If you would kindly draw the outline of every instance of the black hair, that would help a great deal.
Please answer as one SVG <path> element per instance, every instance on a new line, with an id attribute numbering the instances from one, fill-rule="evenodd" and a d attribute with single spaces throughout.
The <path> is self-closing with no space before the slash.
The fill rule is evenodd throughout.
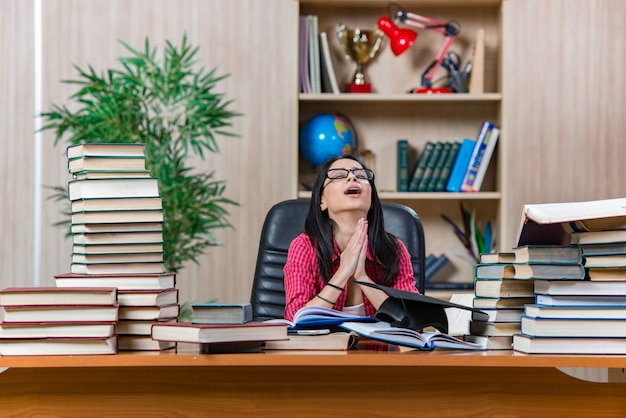
<path id="1" fill-rule="evenodd" d="M 359 153 L 353 152 L 330 159 L 319 168 L 317 178 L 313 186 L 309 210 L 306 218 L 304 231 L 316 248 L 321 277 L 327 283 L 332 276 L 332 258 L 334 251 L 334 232 L 335 222 L 328 215 L 328 211 L 321 211 L 321 199 L 327 172 L 334 162 L 341 159 L 351 159 L 359 163 L 364 168 L 368 168 Z M 375 260 L 383 266 L 384 277 L 371 277 L 374 282 L 387 286 L 392 286 L 399 271 L 399 255 L 397 239 L 385 230 L 382 207 L 373 179 L 369 180 L 371 188 L 371 206 L 367 214 L 369 250 Z"/>

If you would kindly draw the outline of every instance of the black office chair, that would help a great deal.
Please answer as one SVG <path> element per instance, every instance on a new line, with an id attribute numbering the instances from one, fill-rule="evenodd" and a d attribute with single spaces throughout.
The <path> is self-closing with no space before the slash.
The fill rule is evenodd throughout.
<path id="1" fill-rule="evenodd" d="M 303 199 L 294 199 L 281 202 L 273 206 L 268 212 L 261 232 L 260 243 L 251 294 L 251 301 L 254 319 L 259 321 L 283 317 L 286 300 L 285 296 L 283 276 L 283 267 L 286 262 L 288 249 L 292 240 L 303 231 L 305 220 L 309 206 L 309 200 Z M 425 244 L 423 227 L 420 218 L 411 208 L 398 204 L 387 202 L 382 202 L 384 220 L 386 230 L 402 240 L 410 253 L 417 289 L 423 294 L 425 286 Z"/>

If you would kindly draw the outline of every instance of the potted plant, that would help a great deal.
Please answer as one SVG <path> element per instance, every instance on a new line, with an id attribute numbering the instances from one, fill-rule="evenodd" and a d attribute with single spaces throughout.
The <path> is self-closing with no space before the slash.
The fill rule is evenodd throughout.
<path id="1" fill-rule="evenodd" d="M 42 129 L 55 131 L 55 146 L 62 141 L 72 144 L 95 142 L 126 143 L 145 143 L 147 157 L 146 164 L 152 176 L 158 180 L 163 206 L 164 263 L 167 271 L 178 272 L 188 260 L 194 261 L 210 247 L 221 244 L 211 231 L 220 228 L 231 227 L 227 206 L 238 204 L 224 196 L 225 182 L 215 179 L 215 172 L 193 172 L 187 158 L 193 155 L 204 158 L 206 152 L 220 152 L 216 136 L 234 137 L 227 129 L 238 114 L 228 109 L 232 101 L 224 100 L 224 95 L 215 91 L 215 86 L 227 76 L 217 76 L 215 68 L 208 72 L 196 68 L 195 57 L 199 48 L 191 48 L 185 35 L 179 48 L 167 41 L 161 62 L 146 38 L 144 51 L 140 52 L 121 42 L 132 55 L 119 59 L 122 69 L 109 69 L 103 74 L 97 74 L 91 66 L 86 70 L 76 67 L 79 79 L 63 81 L 78 86 L 78 91 L 71 96 L 72 106 L 52 104 L 51 111 L 40 113 L 45 120 Z M 54 187 L 53 197 L 67 201 L 67 186 Z M 61 224 L 70 225 L 69 215 Z"/>

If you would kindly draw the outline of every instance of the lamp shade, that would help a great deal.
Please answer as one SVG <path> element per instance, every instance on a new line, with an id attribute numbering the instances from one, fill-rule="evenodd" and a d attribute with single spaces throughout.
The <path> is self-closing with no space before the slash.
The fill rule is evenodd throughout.
<path id="1" fill-rule="evenodd" d="M 394 55 L 398 56 L 408 49 L 414 42 L 417 38 L 417 33 L 409 29 L 401 29 L 396 26 L 391 19 L 385 16 L 378 19 L 378 26 L 390 40 L 390 46 Z"/>

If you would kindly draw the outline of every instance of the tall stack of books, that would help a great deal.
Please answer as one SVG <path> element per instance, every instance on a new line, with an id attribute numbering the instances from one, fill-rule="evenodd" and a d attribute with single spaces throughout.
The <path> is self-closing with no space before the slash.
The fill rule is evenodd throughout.
<path id="1" fill-rule="evenodd" d="M 275 322 L 258 322 L 252 321 L 252 306 L 248 303 L 200 303 L 192 305 L 192 322 L 161 322 L 153 324 L 151 335 L 154 340 L 163 343 L 186 343 L 197 344 L 201 353 L 251 352 L 260 352 L 262 346 L 266 341 L 287 340 L 287 324 Z"/>
<path id="2" fill-rule="evenodd" d="M 178 292 L 175 286 L 175 275 L 164 271 L 163 256 L 163 213 L 162 200 L 159 194 L 157 179 L 151 177 L 145 163 L 146 159 L 144 144 L 122 144 L 90 143 L 68 146 L 67 151 L 68 169 L 73 178 L 68 185 L 71 208 L 71 229 L 73 244 L 70 273 L 55 276 L 57 286 L 116 286 L 119 290 L 120 306 L 117 330 L 119 349 L 124 350 L 145 350 L 171 348 L 175 344 L 160 344 L 150 338 L 151 323 L 158 321 L 175 321 L 179 313 Z"/>
<path id="3" fill-rule="evenodd" d="M 574 354 L 626 354 L 626 264 L 618 259 L 624 259 L 624 249 L 626 241 L 626 199 L 612 199 L 603 201 L 579 202 L 545 205 L 530 205 L 524 208 L 525 223 L 530 223 L 530 230 L 526 230 L 523 222 L 519 237 L 523 243 L 539 238 L 544 239 L 552 237 L 551 244 L 558 240 L 567 242 L 581 252 L 586 274 L 584 278 L 548 279 L 535 281 L 536 303 L 526 306 L 525 315 L 522 319 L 521 334 L 514 336 L 513 349 L 525 353 Z M 536 234 L 543 230 L 543 234 Z"/>
<path id="4" fill-rule="evenodd" d="M 488 349 L 508 350 L 512 349 L 513 335 L 519 333 L 525 304 L 534 302 L 533 282 L 528 280 L 515 279 L 514 259 L 514 253 L 494 253 L 490 254 L 481 254 L 480 263 L 475 266 L 474 273 L 474 296 L 473 307 L 479 309 L 488 314 L 486 319 L 473 314 L 469 326 L 469 334 L 464 336 L 465 340 L 479 344 Z"/>
<path id="5" fill-rule="evenodd" d="M 118 317 L 117 288 L 78 288 L 32 287 L 30 288 L 6 288 L 0 291 L 0 355 L 75 355 L 98 354 L 114 354 L 118 351 L 114 327 Z"/>

